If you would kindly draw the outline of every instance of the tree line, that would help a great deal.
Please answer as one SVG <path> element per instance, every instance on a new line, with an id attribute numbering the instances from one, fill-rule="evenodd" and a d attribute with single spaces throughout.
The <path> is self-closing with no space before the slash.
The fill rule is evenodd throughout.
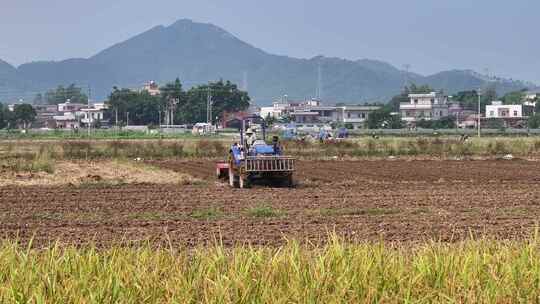
<path id="1" fill-rule="evenodd" d="M 84 93 L 82 88 L 75 85 L 76 84 L 72 84 L 67 87 L 60 85 L 55 89 L 49 90 L 45 94 L 38 93 L 35 97 L 33 103 L 36 104 L 43 104 L 56 105 L 60 103 L 63 103 L 69 100 L 72 103 L 88 103 L 88 96 Z"/>
<path id="2" fill-rule="evenodd" d="M 213 123 L 217 122 L 225 112 L 235 112 L 245 110 L 250 106 L 250 98 L 247 92 L 238 89 L 237 85 L 230 82 L 221 80 L 202 85 L 195 86 L 185 91 L 178 78 L 174 82 L 168 83 L 160 88 L 160 94 L 153 96 L 147 91 L 136 91 L 114 87 L 107 103 L 109 107 L 106 116 L 113 125 L 117 123 L 123 125 L 127 124 L 144 125 L 159 125 L 165 122 L 172 124 L 189 124 L 207 121 L 207 105 L 210 100 L 212 111 L 211 119 Z"/>
<path id="3" fill-rule="evenodd" d="M 14 105 L 13 111 L 10 111 L 7 105 L 0 103 L 0 129 L 21 127 L 25 129 L 29 128 L 32 122 L 35 121 L 36 115 L 37 115 L 35 109 L 29 104 L 18 104 Z"/>

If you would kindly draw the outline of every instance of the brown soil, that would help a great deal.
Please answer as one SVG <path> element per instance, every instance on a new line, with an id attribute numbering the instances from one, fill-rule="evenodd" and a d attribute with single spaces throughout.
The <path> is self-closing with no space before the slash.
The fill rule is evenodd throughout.
<path id="1" fill-rule="evenodd" d="M 92 242 L 103 246 L 124 240 L 133 241 L 151 240 L 188 246 L 221 240 L 224 244 L 243 243 L 266 245 L 281 244 L 287 237 L 316 242 L 326 239 L 328 234 L 334 231 L 352 240 L 422 241 L 428 239 L 448 241 L 461 240 L 472 235 L 508 239 L 522 238 L 529 235 L 537 224 L 540 213 L 540 162 L 516 161 L 414 161 L 300 162 L 296 178 L 299 185 L 294 189 L 257 186 L 251 189 L 233 189 L 214 179 L 214 163 L 207 161 L 181 162 L 180 161 L 153 162 L 152 165 L 191 175 L 205 182 L 188 185 L 156 185 L 148 184 L 21 187 L 12 186 L 0 187 L 0 233 L 10 238 L 18 238 L 25 242 L 33 238 L 36 245 L 43 245 L 55 240 L 76 245 Z M 268 217 L 256 217 L 262 206 L 273 208 Z"/>

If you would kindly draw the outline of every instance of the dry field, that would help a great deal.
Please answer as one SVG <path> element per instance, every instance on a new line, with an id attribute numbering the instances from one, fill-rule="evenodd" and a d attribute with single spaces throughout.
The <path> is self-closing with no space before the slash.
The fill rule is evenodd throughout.
<path id="1" fill-rule="evenodd" d="M 367 161 L 303 161 L 299 163 L 296 189 L 275 188 L 258 185 L 246 190 L 232 189 L 213 178 L 213 162 L 204 160 L 184 161 L 165 160 L 141 163 L 132 161 L 58 162 L 54 173 L 15 174 L 0 172 L 0 233 L 9 238 L 17 238 L 25 242 L 33 238 L 35 246 L 44 246 L 56 240 L 75 245 L 94 243 L 100 247 L 123 241 L 152 241 L 190 247 L 218 240 L 228 246 L 236 244 L 273 245 L 283 244 L 287 238 L 317 242 L 326 241 L 329 233 L 334 232 L 352 241 L 400 241 L 418 243 L 428 240 L 455 241 L 475 236 L 486 236 L 499 239 L 519 239 L 530 235 L 540 216 L 540 162 L 519 160 L 509 161 L 407 161 L 403 160 Z"/>

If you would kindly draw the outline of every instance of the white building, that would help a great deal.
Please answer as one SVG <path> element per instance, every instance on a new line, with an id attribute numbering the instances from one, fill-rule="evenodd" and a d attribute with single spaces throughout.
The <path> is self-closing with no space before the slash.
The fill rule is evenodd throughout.
<path id="1" fill-rule="evenodd" d="M 500 101 L 492 101 L 492 105 L 486 105 L 486 118 L 522 118 L 526 117 L 523 110 L 523 105 L 505 105 Z"/>
<path id="2" fill-rule="evenodd" d="M 53 116 L 56 126 L 54 127 L 61 129 L 76 129 L 80 127 L 80 123 L 79 119 L 74 112 L 65 112 L 60 115 Z"/>
<path id="3" fill-rule="evenodd" d="M 69 102 L 58 104 L 58 115 L 53 116 L 53 120 L 54 120 L 57 128 L 78 128 L 84 125 L 93 124 L 99 121 L 104 122 L 104 114 L 107 108 L 108 108 L 106 104 L 102 103 L 98 103 L 94 104 L 89 107 L 83 104 L 73 104 Z"/>
<path id="4" fill-rule="evenodd" d="M 367 121 L 370 113 L 381 108 L 380 106 L 353 106 L 349 105 L 343 106 L 323 106 L 320 101 L 315 99 L 298 102 L 288 102 L 280 101 L 274 102 L 273 107 L 261 107 L 260 116 L 264 118 L 270 116 L 276 118 L 280 118 L 286 115 L 290 116 L 295 123 L 302 124 L 328 124 L 334 122 L 352 125 L 354 129 L 363 127 Z"/>
<path id="5" fill-rule="evenodd" d="M 272 103 L 274 104 L 270 107 L 261 107 L 260 110 L 260 114 L 259 114 L 262 118 L 266 118 L 269 116 L 277 119 L 282 117 L 285 113 L 290 107 L 290 105 L 286 102 L 277 101 L 277 102 Z"/>
<path id="6" fill-rule="evenodd" d="M 403 121 L 410 123 L 413 123 L 423 119 L 426 120 L 438 120 L 449 115 L 449 110 L 448 97 L 442 94 L 435 92 L 424 94 L 409 94 L 409 102 L 400 104 L 400 113 Z"/>
<path id="7" fill-rule="evenodd" d="M 346 124 L 351 124 L 353 127 L 355 129 L 363 127 L 366 123 L 369 117 L 370 113 L 380 109 L 380 106 L 343 106 L 343 107 L 337 107 L 338 121 Z"/>
<path id="8" fill-rule="evenodd" d="M 345 106 L 322 106 L 307 106 L 296 110 L 290 113 L 290 115 L 296 123 L 324 123 L 326 124 L 334 122 L 350 125 L 355 129 L 364 127 L 371 113 L 382 108 L 379 106 L 353 106 L 349 105 Z"/>
<path id="9" fill-rule="evenodd" d="M 87 106 L 86 104 L 72 103 L 70 101 L 66 101 L 68 102 L 58 104 L 58 112 L 74 112 L 78 111 L 83 108 Z"/>
<path id="10" fill-rule="evenodd" d="M 525 99 L 529 101 L 535 100 L 536 98 L 540 97 L 540 93 L 531 91 L 529 91 L 525 93 Z"/>
<path id="11" fill-rule="evenodd" d="M 80 122 L 86 125 L 89 124 L 87 123 L 93 124 L 99 121 L 103 121 L 104 119 L 104 110 L 102 109 L 88 108 L 84 108 L 77 112 L 75 116 L 80 117 Z"/>

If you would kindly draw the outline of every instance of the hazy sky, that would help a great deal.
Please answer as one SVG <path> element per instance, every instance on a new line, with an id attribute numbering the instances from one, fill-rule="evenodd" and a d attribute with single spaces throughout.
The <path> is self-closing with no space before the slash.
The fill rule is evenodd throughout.
<path id="1" fill-rule="evenodd" d="M 168 25 L 181 18 L 187 18 L 220 26 L 246 42 L 272 53 L 301 57 L 311 57 L 319 55 L 352 59 L 371 58 L 387 61 L 400 68 L 408 62 L 414 71 L 425 74 L 453 68 L 462 69 L 471 68 L 483 73 L 487 68 L 490 74 L 540 82 L 540 0 L 379 0 L 375 1 L 351 0 L 275 0 L 271 1 L 251 0 L 146 0 L 0 0 L 0 58 L 16 65 L 33 60 L 58 60 L 74 57 L 88 57 L 113 44 L 129 38 L 156 25 Z"/>

